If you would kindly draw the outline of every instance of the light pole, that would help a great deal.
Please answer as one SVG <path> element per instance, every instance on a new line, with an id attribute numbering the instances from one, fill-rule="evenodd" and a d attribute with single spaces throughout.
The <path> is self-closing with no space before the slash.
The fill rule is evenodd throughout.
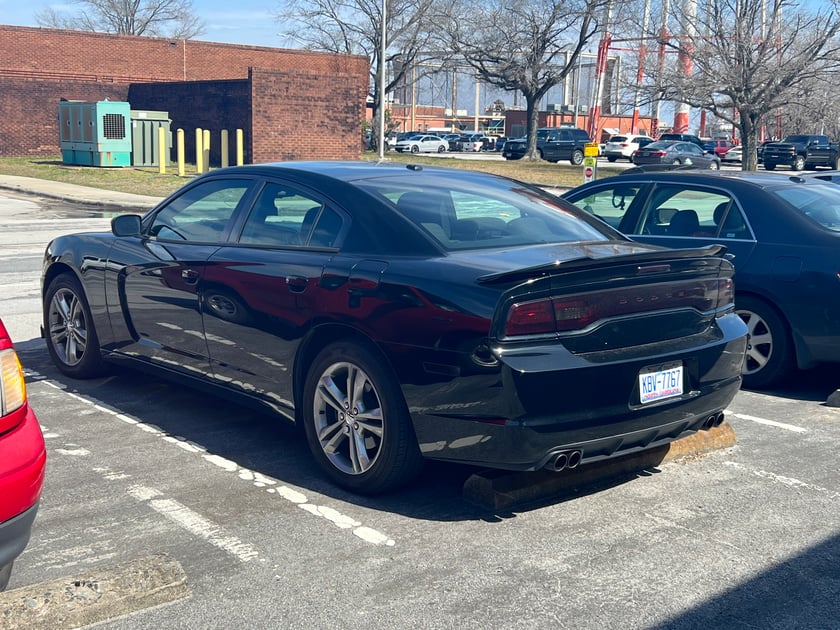
<path id="1" fill-rule="evenodd" d="M 379 112 L 378 149 L 378 154 L 379 160 L 384 160 L 385 126 L 385 98 L 386 76 L 385 68 L 386 64 L 385 54 L 386 48 L 386 0 L 382 0 L 381 11 L 381 37 L 379 57 L 380 58 L 379 77 L 379 86 L 378 91 L 379 99 L 378 108 Z"/>

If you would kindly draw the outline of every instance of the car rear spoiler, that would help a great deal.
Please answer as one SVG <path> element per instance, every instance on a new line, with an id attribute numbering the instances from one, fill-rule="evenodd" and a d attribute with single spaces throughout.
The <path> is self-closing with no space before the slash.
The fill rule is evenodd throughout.
<path id="1" fill-rule="evenodd" d="M 726 253 L 727 249 L 725 245 L 715 244 L 702 247 L 686 249 L 665 249 L 654 251 L 647 251 L 629 254 L 609 255 L 605 252 L 602 256 L 583 257 L 566 260 L 549 262 L 540 265 L 482 276 L 477 279 L 478 283 L 487 285 L 522 281 L 536 277 L 544 277 L 582 269 L 607 268 L 630 264 L 644 265 L 678 259 L 705 258 L 717 258 L 727 259 Z M 604 245 L 607 243 L 596 243 L 595 245 Z"/>

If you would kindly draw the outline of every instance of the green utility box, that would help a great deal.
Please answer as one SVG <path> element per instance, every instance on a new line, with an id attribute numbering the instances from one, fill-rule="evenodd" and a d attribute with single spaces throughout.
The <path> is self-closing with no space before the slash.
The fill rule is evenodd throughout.
<path id="1" fill-rule="evenodd" d="M 132 162 L 133 166 L 159 166 L 160 145 L 159 134 L 159 129 L 163 128 L 165 159 L 167 165 L 170 160 L 172 141 L 170 128 L 171 122 L 168 116 L 168 112 L 161 111 L 131 110 Z"/>
<path id="2" fill-rule="evenodd" d="M 131 166 L 131 138 L 128 132 L 128 126 L 131 110 L 128 103 L 117 101 L 100 101 L 93 103 L 82 101 L 59 101 L 58 106 L 58 117 L 61 146 L 61 158 L 64 163 L 82 166 Z"/>

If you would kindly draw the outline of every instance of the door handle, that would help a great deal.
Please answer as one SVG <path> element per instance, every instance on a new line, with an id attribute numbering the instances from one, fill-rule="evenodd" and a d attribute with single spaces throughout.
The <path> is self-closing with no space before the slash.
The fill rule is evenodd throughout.
<path id="1" fill-rule="evenodd" d="M 308 283 L 307 278 L 298 276 L 290 276 L 286 278 L 287 285 L 290 291 L 297 293 L 302 293 L 306 288 Z"/>
<path id="2" fill-rule="evenodd" d="M 192 284 L 196 283 L 199 277 L 199 272 L 195 270 L 191 269 L 185 269 L 181 271 L 181 276 L 185 283 Z"/>

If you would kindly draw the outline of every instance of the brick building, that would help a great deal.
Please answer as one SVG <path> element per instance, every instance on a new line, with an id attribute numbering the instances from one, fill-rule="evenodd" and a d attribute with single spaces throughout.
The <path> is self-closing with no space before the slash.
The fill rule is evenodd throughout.
<path id="1" fill-rule="evenodd" d="M 244 129 L 246 162 L 304 159 L 357 159 L 362 151 L 361 130 L 369 79 L 367 57 L 216 43 L 0 25 L 0 156 L 48 156 L 60 154 L 57 110 L 60 99 L 87 101 L 128 101 L 134 110 L 168 111 L 172 130 L 184 129 L 189 139 L 196 128 L 209 129 L 216 134 L 223 129 Z M 218 163 L 218 134 L 211 143 L 211 162 Z"/>

